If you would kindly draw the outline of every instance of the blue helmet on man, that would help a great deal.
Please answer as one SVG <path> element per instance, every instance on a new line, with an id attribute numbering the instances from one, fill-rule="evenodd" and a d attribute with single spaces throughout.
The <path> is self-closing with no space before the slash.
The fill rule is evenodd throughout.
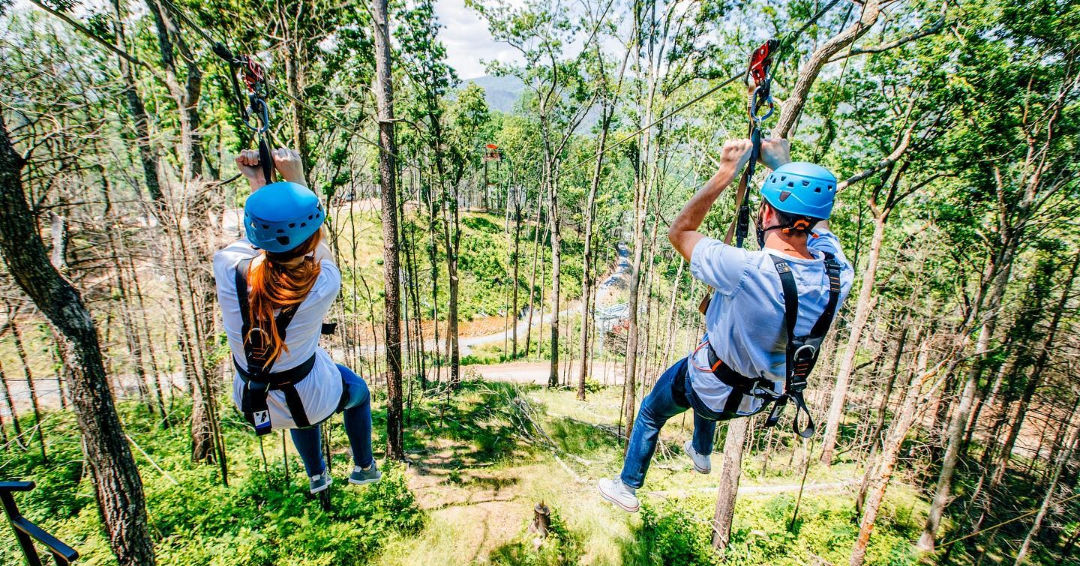
<path id="1" fill-rule="evenodd" d="M 244 222 L 247 239 L 255 246 L 272 253 L 282 253 L 287 252 L 299 246 L 319 230 L 326 216 L 319 198 L 308 188 L 298 184 L 289 182 L 276 182 L 268 185 L 254 192 L 247 200 L 244 207 Z"/>
<path id="2" fill-rule="evenodd" d="M 830 171 L 816 164 L 804 162 L 792 162 L 779 167 L 770 174 L 762 185 L 760 191 L 763 198 L 774 208 L 789 215 L 807 217 L 819 220 L 826 220 L 830 217 L 836 195 L 837 179 Z"/>

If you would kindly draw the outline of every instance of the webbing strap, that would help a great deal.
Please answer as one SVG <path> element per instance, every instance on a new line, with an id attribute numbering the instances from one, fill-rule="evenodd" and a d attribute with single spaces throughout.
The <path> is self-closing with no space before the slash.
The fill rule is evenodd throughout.
<path id="1" fill-rule="evenodd" d="M 805 404 L 802 393 L 806 386 L 808 377 L 816 364 L 822 342 L 833 320 L 840 293 L 840 266 L 833 255 L 825 252 L 825 265 L 830 284 L 828 303 L 808 335 L 798 337 L 795 332 L 799 305 L 797 284 L 786 260 L 770 254 L 781 280 L 785 305 L 785 325 L 787 332 L 785 383 L 785 393 L 776 402 L 766 422 L 766 427 L 775 426 L 789 398 L 797 406 L 792 429 L 805 439 L 813 436 L 815 428 L 811 415 Z M 799 423 L 802 416 L 806 417 L 807 427 L 800 427 Z"/>
<path id="2" fill-rule="evenodd" d="M 260 133 L 258 136 L 258 148 L 260 160 L 260 165 L 267 185 L 273 183 L 273 160 L 269 146 L 266 140 L 267 133 Z"/>
<path id="3" fill-rule="evenodd" d="M 310 426 L 302 401 L 290 376 L 290 381 L 276 385 L 271 371 L 276 358 L 268 359 L 267 343 L 263 342 L 261 351 L 256 351 L 251 337 L 252 329 L 247 276 L 252 259 L 244 259 L 239 262 L 234 279 L 242 322 L 242 332 L 247 369 L 240 372 L 246 381 L 241 404 L 246 420 L 254 426 L 257 435 L 268 434 L 271 430 L 267 398 L 270 389 L 277 389 L 283 391 L 287 405 L 295 423 L 300 427 Z M 297 306 L 281 310 L 275 318 L 277 333 L 281 340 L 285 341 L 287 328 L 297 311 Z M 300 379 L 304 378 L 314 364 L 314 356 L 299 367 L 308 369 Z M 255 331 L 263 332 L 260 328 Z"/>

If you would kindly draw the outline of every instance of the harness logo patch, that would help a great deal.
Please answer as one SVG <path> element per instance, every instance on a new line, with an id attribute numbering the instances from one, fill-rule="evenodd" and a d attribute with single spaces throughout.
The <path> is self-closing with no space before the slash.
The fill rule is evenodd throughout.
<path id="1" fill-rule="evenodd" d="M 255 411 L 253 414 L 254 425 L 256 429 L 268 428 L 270 425 L 269 411 Z"/>

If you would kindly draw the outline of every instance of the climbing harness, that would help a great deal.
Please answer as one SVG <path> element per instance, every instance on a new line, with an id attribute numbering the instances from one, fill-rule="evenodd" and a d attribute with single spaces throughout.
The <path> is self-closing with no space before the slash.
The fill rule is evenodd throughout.
<path id="1" fill-rule="evenodd" d="M 832 254 L 826 252 L 824 261 L 829 282 L 829 297 L 826 307 L 807 335 L 799 336 L 795 333 L 799 308 L 798 290 L 789 262 L 777 256 L 769 254 L 782 283 L 785 308 L 785 322 L 787 337 L 785 352 L 785 385 L 783 394 L 776 394 L 772 380 L 764 377 L 749 377 L 741 375 L 721 361 L 706 339 L 697 349 L 707 348 L 709 367 L 693 366 L 697 370 L 712 373 L 719 381 L 732 388 L 722 411 L 717 413 L 698 399 L 692 388 L 685 385 L 685 374 L 673 384 L 673 393 L 676 399 L 685 398 L 687 407 L 694 407 L 695 413 L 709 420 L 726 420 L 757 415 L 773 404 L 764 427 L 775 427 L 789 399 L 795 405 L 796 413 L 792 423 L 794 432 L 804 438 L 813 437 L 815 426 L 803 396 L 809 375 L 816 364 L 822 343 L 833 321 L 841 290 L 840 281 L 841 266 Z M 747 397 L 762 400 L 760 407 L 749 413 L 738 411 Z M 805 416 L 806 427 L 800 427 L 800 419 Z"/>
<path id="2" fill-rule="evenodd" d="M 822 343 L 832 323 L 841 292 L 840 275 L 841 266 L 832 254 L 825 252 L 825 266 L 829 281 L 829 298 L 825 308 L 808 335 L 799 336 L 795 333 L 799 308 L 798 289 L 788 261 L 774 255 L 770 255 L 782 282 L 785 305 L 785 319 L 787 334 L 785 384 L 785 392 L 777 398 L 765 424 L 766 428 L 775 426 L 788 400 L 794 403 L 796 411 L 793 421 L 793 429 L 800 437 L 809 438 L 813 436 L 815 428 L 812 418 L 803 397 L 809 375 L 817 363 Z M 805 428 L 799 428 L 800 414 L 805 415 L 807 423 Z"/>
<path id="3" fill-rule="evenodd" d="M 278 372 L 271 372 L 275 359 L 269 359 L 270 340 L 267 331 L 252 323 L 248 295 L 247 273 L 252 259 L 245 259 L 239 263 L 235 276 L 235 284 L 242 321 L 242 333 L 247 368 L 242 367 L 234 358 L 234 366 L 245 383 L 243 390 L 241 404 L 244 417 L 255 429 L 256 435 L 261 436 L 272 432 L 267 399 L 270 391 L 279 390 L 283 392 L 287 406 L 297 427 L 302 428 L 311 426 L 299 394 L 295 386 L 309 375 L 315 364 L 316 358 L 315 354 L 296 367 Z M 297 312 L 296 306 L 282 309 L 275 319 L 277 333 L 281 340 L 285 340 L 287 327 Z"/>

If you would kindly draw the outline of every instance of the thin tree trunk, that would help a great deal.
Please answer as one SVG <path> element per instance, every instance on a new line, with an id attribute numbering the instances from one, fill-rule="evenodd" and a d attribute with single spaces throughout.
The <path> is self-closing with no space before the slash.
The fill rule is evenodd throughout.
<path id="1" fill-rule="evenodd" d="M 559 334 L 561 283 L 561 237 L 560 216 L 558 208 L 558 184 L 555 167 L 551 164 L 548 171 L 549 199 L 550 211 L 549 216 L 551 235 L 552 261 L 552 293 L 551 300 L 552 310 L 551 333 L 551 354 L 548 383 L 548 387 L 554 387 L 558 385 L 559 354 Z"/>
<path id="2" fill-rule="evenodd" d="M 394 136 L 392 77 L 388 14 L 388 0 L 373 0 L 372 13 L 375 29 L 374 37 L 376 66 L 376 93 L 379 128 L 379 168 L 383 233 L 384 273 L 385 343 L 387 366 L 387 457 L 394 460 L 404 461 L 403 400 L 401 358 L 398 237 L 396 195 L 396 148 Z"/>
<path id="3" fill-rule="evenodd" d="M 919 550 L 925 552 L 933 551 L 937 532 L 946 506 L 949 501 L 952 477 L 958 462 L 960 447 L 978 383 L 981 359 L 988 352 L 998 319 L 1000 303 L 1005 292 L 1011 268 L 1017 239 L 1013 238 L 1001 254 L 1000 261 L 991 265 L 990 288 L 986 298 L 986 316 L 977 341 L 975 351 L 975 360 L 968 371 L 956 411 L 949 423 L 947 435 L 948 442 L 942 462 L 941 473 L 924 528 L 917 545 Z"/>
<path id="4" fill-rule="evenodd" d="M 43 462 L 47 464 L 48 460 L 44 438 L 44 430 L 41 426 L 42 418 L 33 375 L 25 349 L 18 324 L 13 317 L 10 323 L 14 343 L 18 358 L 22 366 L 24 376 L 26 380 L 35 422 L 35 424 L 38 428 L 37 435 L 42 458 Z M 15 311 L 9 308 L 9 312 Z"/>
<path id="5" fill-rule="evenodd" d="M 867 267 L 862 276 L 862 281 L 855 314 L 839 371 L 834 384 L 822 445 L 821 463 L 830 467 L 833 460 L 849 382 L 853 371 L 855 359 L 862 339 L 862 335 L 869 318 L 877 270 L 883 245 L 888 212 L 875 216 L 873 234 Z"/>
<path id="6" fill-rule="evenodd" d="M 730 542 L 731 532 L 733 524 L 734 512 L 740 480 L 743 451 L 750 422 L 749 418 L 738 418 L 729 421 L 723 453 L 723 463 L 719 484 L 718 496 L 713 519 L 712 544 L 715 549 L 724 550 Z"/>
<path id="7" fill-rule="evenodd" d="M 1056 461 L 1053 475 L 1048 488 L 1033 523 L 1026 536 L 1015 558 L 1014 566 L 1020 566 L 1024 563 L 1033 539 L 1037 534 L 1048 512 L 1056 493 L 1063 469 L 1075 450 L 1080 428 L 1079 426 L 1070 435 L 1065 444 L 1068 448 L 1060 453 Z M 1074 414 L 1070 415 L 1066 422 L 1071 421 Z M 1075 414 L 1076 408 L 1074 403 L 1073 412 Z"/>

